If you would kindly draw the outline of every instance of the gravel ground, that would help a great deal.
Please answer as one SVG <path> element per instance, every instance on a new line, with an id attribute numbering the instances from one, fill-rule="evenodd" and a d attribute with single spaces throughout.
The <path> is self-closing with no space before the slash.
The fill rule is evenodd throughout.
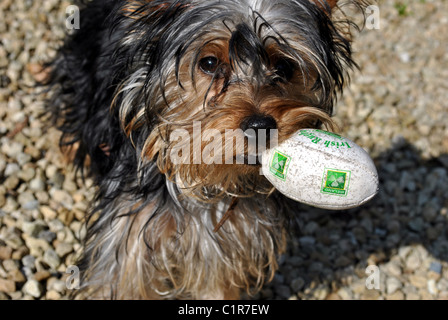
<path id="1" fill-rule="evenodd" d="M 255 299 L 371 299 L 409 300 L 448 299 L 448 79 L 448 1 L 413 0 L 409 1 L 379 1 L 381 24 L 379 30 L 365 30 L 356 38 L 356 59 L 362 70 L 353 74 L 353 79 L 338 107 L 337 119 L 344 129 L 343 133 L 369 151 L 374 159 L 380 175 L 381 189 L 378 197 L 364 207 L 342 212 L 323 211 L 304 206 L 297 218 L 300 229 L 290 245 L 288 253 L 281 257 L 281 267 L 275 278 Z M 74 178 L 72 166 L 65 164 L 57 148 L 58 133 L 39 118 L 44 109 L 44 96 L 33 86 L 41 76 L 39 65 L 53 56 L 64 35 L 67 2 L 58 0 L 33 1 L 29 0 L 1 0 L 0 5 L 0 280 L 0 299 L 66 299 L 69 292 L 65 283 L 67 266 L 72 265 L 80 248 L 79 240 L 83 234 L 82 218 L 93 193 L 90 179 L 84 184 Z M 379 267 L 379 289 L 366 289 L 366 268 L 369 264 Z"/>

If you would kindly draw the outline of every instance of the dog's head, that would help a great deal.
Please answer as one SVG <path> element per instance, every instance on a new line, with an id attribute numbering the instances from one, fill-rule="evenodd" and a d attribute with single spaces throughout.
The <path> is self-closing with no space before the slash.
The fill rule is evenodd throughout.
<path id="1" fill-rule="evenodd" d="M 116 94 L 114 106 L 118 108 L 123 129 L 135 144 L 143 162 L 156 162 L 161 172 L 177 184 L 181 193 L 205 200 L 217 199 L 226 194 L 245 196 L 258 192 L 268 192 L 271 187 L 259 173 L 257 162 L 248 165 L 249 156 L 258 152 L 251 149 L 250 139 L 257 142 L 274 136 L 280 142 L 288 138 L 299 129 L 323 126 L 328 129 L 335 127 L 331 117 L 337 92 L 342 89 L 347 69 L 352 66 L 350 40 L 350 22 L 346 20 L 335 22 L 332 15 L 338 10 L 337 1 L 310 0 L 196 0 L 158 1 L 130 0 L 118 8 L 121 18 L 117 23 L 126 33 L 119 46 L 128 58 L 128 75 Z"/>

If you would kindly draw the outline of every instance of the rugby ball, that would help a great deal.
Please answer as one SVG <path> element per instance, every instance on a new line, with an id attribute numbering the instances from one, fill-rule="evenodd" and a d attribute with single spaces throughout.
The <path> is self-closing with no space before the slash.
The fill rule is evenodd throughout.
<path id="1" fill-rule="evenodd" d="M 262 155 L 262 173 L 279 192 L 296 201 L 324 209 L 339 210 L 357 207 L 369 201 L 377 194 L 379 187 L 379 182 L 376 168 L 372 160 L 365 150 L 350 140 L 334 133 L 316 129 L 304 129 L 295 133 L 292 137 L 275 147 L 265 151 Z"/>

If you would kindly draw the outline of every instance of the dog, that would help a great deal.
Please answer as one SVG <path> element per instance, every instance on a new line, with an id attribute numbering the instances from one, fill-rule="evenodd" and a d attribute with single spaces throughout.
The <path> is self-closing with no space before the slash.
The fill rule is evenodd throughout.
<path id="1" fill-rule="evenodd" d="M 60 145 L 73 155 L 72 160 L 82 174 L 91 174 L 97 186 L 97 193 L 86 219 L 87 229 L 82 256 L 80 260 L 81 288 L 75 293 L 76 297 L 110 299 L 239 299 L 242 293 L 254 294 L 273 276 L 278 266 L 277 258 L 285 251 L 294 204 L 278 193 L 260 173 L 260 160 L 250 161 L 250 156 L 258 158 L 258 151 L 250 151 L 249 136 L 261 142 L 263 134 L 270 143 L 273 131 L 278 142 L 284 141 L 301 128 L 323 128 L 334 131 L 336 125 L 332 118 L 334 104 L 348 79 L 348 71 L 355 67 L 351 48 L 353 23 L 343 13 L 344 5 L 336 0 L 95 0 L 79 3 L 81 27 L 70 34 L 52 63 L 48 83 L 51 87 L 50 112 L 62 135 Z M 226 130 L 232 130 L 240 144 L 223 146 Z M 349 1 L 352 7 L 363 8 L 365 1 Z M 213 161 L 205 161 L 201 154 L 211 154 Z"/>

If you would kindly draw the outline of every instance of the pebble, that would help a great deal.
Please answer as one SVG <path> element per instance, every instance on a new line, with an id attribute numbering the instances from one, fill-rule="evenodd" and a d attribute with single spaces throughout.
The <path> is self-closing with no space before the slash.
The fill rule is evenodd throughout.
<path id="1" fill-rule="evenodd" d="M 360 223 L 360 226 L 364 228 L 366 232 L 371 233 L 372 233 L 373 229 L 373 224 L 371 220 L 372 219 L 363 218 Z"/>
<path id="2" fill-rule="evenodd" d="M 310 236 L 303 236 L 305 237 L 301 237 L 299 240 L 300 245 L 306 247 L 306 246 L 310 246 L 314 245 L 316 241 L 315 238 L 314 238 Z"/>
<path id="3" fill-rule="evenodd" d="M 425 276 L 414 274 L 413 274 L 409 276 L 409 280 L 412 285 L 418 288 L 425 288 L 427 284 L 427 279 Z"/>
<path id="4" fill-rule="evenodd" d="M 46 263 L 53 269 L 57 269 L 61 262 L 59 257 L 57 253 L 52 249 L 47 249 L 44 254 L 43 258 Z"/>
<path id="5" fill-rule="evenodd" d="M 436 261 L 432 261 L 434 262 L 431 262 L 429 270 L 439 275 L 443 274 L 442 273 L 442 269 L 443 267 L 441 263 Z"/>
<path id="6" fill-rule="evenodd" d="M 30 255 L 27 255 L 22 258 L 22 264 L 26 267 L 31 268 L 29 269 L 34 269 L 35 267 L 35 262 L 36 258 L 34 256 Z"/>
<path id="7" fill-rule="evenodd" d="M 339 293 L 338 294 L 342 300 L 352 300 L 353 298 L 353 292 L 348 288 L 342 287 L 344 288 L 339 289 L 337 293 Z"/>
<path id="8" fill-rule="evenodd" d="M 44 217 L 46 221 L 50 221 L 55 219 L 57 216 L 57 212 L 51 208 L 47 206 L 40 206 L 39 211 L 40 209 L 40 211 Z"/>
<path id="9" fill-rule="evenodd" d="M 7 177 L 11 176 L 20 172 L 20 166 L 16 163 L 8 163 L 5 168 L 3 173 L 5 177 Z"/>
<path id="10" fill-rule="evenodd" d="M 34 195 L 30 192 L 23 192 L 19 194 L 18 198 L 18 202 L 24 210 L 30 210 L 37 209 L 39 205 L 38 201 L 35 199 Z"/>
<path id="11" fill-rule="evenodd" d="M 72 222 L 74 218 L 74 212 L 71 210 L 67 210 L 69 209 L 62 208 L 59 212 L 58 218 L 64 225 L 69 226 Z"/>
<path id="12" fill-rule="evenodd" d="M 6 238 L 4 240 L 6 244 L 7 245 L 13 249 L 15 250 L 18 249 L 24 244 L 21 238 L 16 234 L 8 234 Z"/>
<path id="13" fill-rule="evenodd" d="M 414 250 L 407 258 L 406 263 L 406 268 L 410 270 L 415 270 L 419 268 L 421 264 L 421 260 L 418 252 Z"/>
<path id="14" fill-rule="evenodd" d="M 0 207 L 3 207 L 6 203 L 6 198 L 4 193 L 0 193 Z"/>
<path id="15" fill-rule="evenodd" d="M 37 191 L 41 191 L 45 190 L 45 185 L 46 187 L 45 181 L 38 177 L 36 177 L 30 181 L 29 186 L 30 190 Z"/>
<path id="16" fill-rule="evenodd" d="M 0 292 L 9 293 L 11 293 L 16 291 L 16 285 L 14 281 L 0 278 Z"/>
<path id="17" fill-rule="evenodd" d="M 437 201 L 430 201 L 425 204 L 422 210 L 423 210 L 423 215 L 424 219 L 428 222 L 433 222 L 434 220 L 438 215 L 440 208 L 439 203 L 438 205 Z"/>
<path id="18" fill-rule="evenodd" d="M 395 277 L 399 277 L 402 275 L 402 271 L 401 266 L 399 261 L 391 261 L 384 266 L 385 271 L 390 275 Z"/>
<path id="19" fill-rule="evenodd" d="M 15 175 L 11 175 L 5 180 L 3 184 L 6 189 L 8 190 L 12 190 L 16 189 L 19 184 L 19 178 Z"/>
<path id="20" fill-rule="evenodd" d="M 439 281 L 437 285 L 437 288 L 441 291 L 448 291 L 448 279 L 444 278 L 440 280 Z"/>
<path id="21" fill-rule="evenodd" d="M 12 252 L 13 251 L 12 248 L 4 246 L 0 246 L 0 260 L 6 260 L 11 258 Z"/>
<path id="22" fill-rule="evenodd" d="M 401 227 L 400 222 L 399 222 L 395 220 L 392 220 L 388 222 L 387 227 L 388 231 L 393 234 L 395 234 L 399 232 Z"/>
<path id="23" fill-rule="evenodd" d="M 265 288 L 261 290 L 261 298 L 264 299 L 269 300 L 273 298 L 274 297 L 274 293 L 273 293 L 272 289 L 268 288 Z"/>
<path id="24" fill-rule="evenodd" d="M 30 250 L 30 254 L 34 256 L 42 256 L 42 253 L 49 249 L 50 247 L 49 243 L 43 239 L 38 239 L 30 236 L 26 234 L 23 234 L 23 237 L 27 246 Z"/>
<path id="25" fill-rule="evenodd" d="M 339 256 L 335 261 L 335 267 L 339 268 L 341 267 L 345 267 L 351 265 L 353 261 L 347 257 L 345 256 Z"/>
<path id="26" fill-rule="evenodd" d="M 49 179 L 49 181 L 55 188 L 59 190 L 62 188 L 65 177 L 64 176 L 61 172 L 60 173 L 56 167 L 57 166 L 51 166 L 51 165 L 47 167 L 46 171 L 46 175 Z"/>
<path id="27" fill-rule="evenodd" d="M 3 266 L 6 271 L 9 272 L 13 271 L 18 270 L 18 263 L 14 260 L 8 259 L 10 260 L 4 260 L 3 262 Z"/>
<path id="28" fill-rule="evenodd" d="M 341 299 L 337 293 L 330 293 L 326 298 L 326 300 L 337 301 L 341 300 Z"/>
<path id="29" fill-rule="evenodd" d="M 41 231 L 42 231 L 46 228 L 45 224 L 41 221 L 34 221 L 32 222 L 23 222 L 22 224 L 22 228 L 23 232 L 31 236 L 32 237 L 37 237 Z"/>
<path id="30" fill-rule="evenodd" d="M 60 300 L 62 296 L 61 295 L 60 293 L 54 290 L 51 290 L 46 293 L 46 299 L 49 300 Z"/>
<path id="31" fill-rule="evenodd" d="M 10 271 L 8 274 L 8 278 L 10 279 L 16 283 L 21 283 L 26 281 L 26 279 L 22 272 L 20 270 L 16 269 L 17 270 Z"/>
<path id="32" fill-rule="evenodd" d="M 0 291 L 0 301 L 7 300 L 9 300 L 9 297 L 4 293 Z"/>
<path id="33" fill-rule="evenodd" d="M 377 290 L 366 290 L 361 296 L 361 300 L 379 300 L 377 299 L 381 298 L 381 293 Z"/>
<path id="34" fill-rule="evenodd" d="M 405 296 L 404 296 L 403 292 L 399 291 L 395 291 L 394 293 L 386 296 L 386 299 L 389 300 L 404 300 Z"/>
<path id="35" fill-rule="evenodd" d="M 12 301 L 13 300 L 18 300 L 22 299 L 23 295 L 22 291 L 15 291 L 17 292 L 13 292 L 9 294 L 9 295 Z"/>
<path id="36" fill-rule="evenodd" d="M 433 279 L 431 279 L 427 281 L 427 288 L 429 293 L 434 296 L 438 296 L 437 295 L 439 291 L 437 287 L 436 281 Z"/>
<path id="37" fill-rule="evenodd" d="M 304 233 L 308 235 L 313 235 L 319 229 L 319 225 L 314 221 L 310 221 L 305 227 L 304 229 Z"/>
<path id="38" fill-rule="evenodd" d="M 403 246 L 398 249 L 398 256 L 404 261 L 405 261 L 407 257 L 412 250 L 412 247 L 408 246 Z"/>
<path id="39" fill-rule="evenodd" d="M 320 285 L 315 289 L 313 293 L 313 297 L 318 300 L 325 300 L 329 294 L 330 290 L 327 285 Z"/>
<path id="40" fill-rule="evenodd" d="M 22 180 L 26 182 L 28 182 L 34 178 L 35 174 L 35 169 L 31 167 L 26 168 L 22 169 L 18 175 L 18 177 Z"/>
<path id="41" fill-rule="evenodd" d="M 3 140 L 2 143 L 1 152 L 6 155 L 10 158 L 15 159 L 21 153 L 23 149 L 23 145 L 19 143 L 12 141 L 7 141 Z"/>
<path id="42" fill-rule="evenodd" d="M 49 291 L 54 290 L 57 292 L 62 293 L 64 292 L 66 288 L 66 284 L 65 281 L 60 280 L 54 277 L 52 277 L 47 280 L 47 290 Z"/>
<path id="43" fill-rule="evenodd" d="M 284 285 L 280 285 L 276 287 L 276 293 L 280 298 L 285 299 L 289 298 L 291 295 L 291 290 L 289 286 Z"/>
<path id="44" fill-rule="evenodd" d="M 293 292 L 297 292 L 301 291 L 304 286 L 305 286 L 305 282 L 304 279 L 300 278 L 295 278 L 291 283 L 291 290 L 292 288 Z"/>
<path id="45" fill-rule="evenodd" d="M 39 282 L 40 282 L 47 279 L 51 276 L 51 273 L 48 271 L 44 270 L 40 270 L 33 274 L 33 279 Z"/>
<path id="46" fill-rule="evenodd" d="M 40 231 L 37 237 L 43 239 L 49 243 L 51 243 L 56 239 L 57 235 L 53 232 L 49 230 L 44 230 Z"/>
<path id="47" fill-rule="evenodd" d="M 379 228 L 375 228 L 374 233 L 375 234 L 381 237 L 385 237 L 387 235 L 387 231 L 385 229 Z"/>
<path id="48" fill-rule="evenodd" d="M 60 221 L 56 219 L 54 220 L 53 220 L 48 223 L 49 229 L 52 232 L 56 233 L 57 235 L 63 232 L 64 226 L 61 221 Z M 66 237 L 65 236 L 65 233 L 64 235 L 62 238 Z"/>
<path id="49" fill-rule="evenodd" d="M 42 296 L 43 292 L 43 288 L 42 286 L 38 281 L 34 280 L 28 280 L 24 285 L 22 289 L 24 293 L 29 295 L 35 298 L 39 298 Z"/>
<path id="50" fill-rule="evenodd" d="M 64 257 L 68 254 L 73 251 L 73 245 L 68 243 L 58 243 L 56 246 L 56 252 L 60 258 Z"/>
<path id="51" fill-rule="evenodd" d="M 51 189 L 50 192 L 51 199 L 68 209 L 71 209 L 73 205 L 73 200 L 69 193 L 64 190 L 55 189 Z"/>
<path id="52" fill-rule="evenodd" d="M 420 300 L 421 298 L 416 287 L 408 285 L 403 288 L 403 293 L 405 294 L 406 300 Z"/>
<path id="53" fill-rule="evenodd" d="M 402 288 L 402 284 L 401 281 L 394 277 L 389 277 L 386 282 L 386 292 L 388 295 L 392 295 L 393 294 L 398 290 Z"/>

